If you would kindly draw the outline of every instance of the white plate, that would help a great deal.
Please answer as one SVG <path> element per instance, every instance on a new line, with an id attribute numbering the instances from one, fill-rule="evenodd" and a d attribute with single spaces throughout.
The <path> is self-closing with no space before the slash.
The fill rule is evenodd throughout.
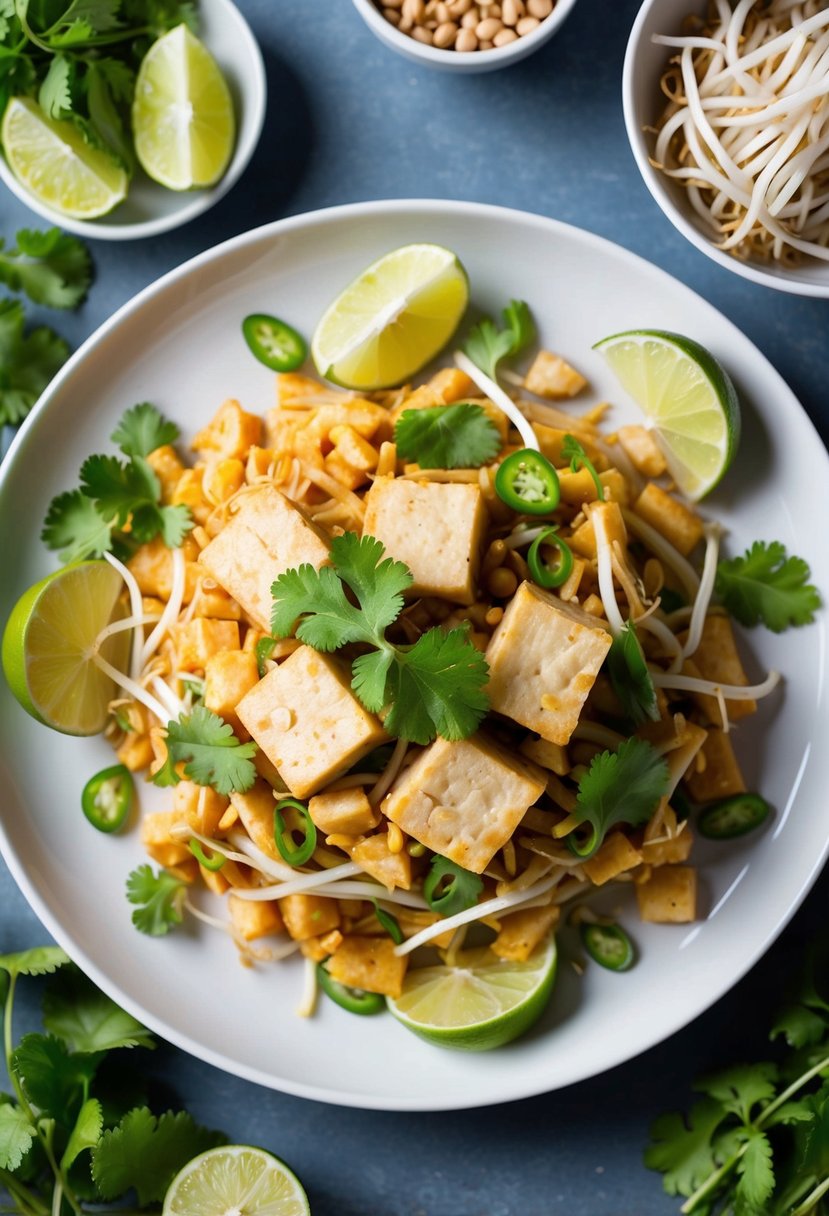
<path id="1" fill-rule="evenodd" d="M 757 629 L 747 639 L 752 673 L 779 666 L 788 681 L 736 735 L 750 787 L 760 789 L 777 811 L 762 835 L 698 850 L 704 919 L 690 927 L 641 926 L 619 888 L 610 903 L 621 905 L 642 954 L 636 969 L 619 976 L 592 966 L 581 980 L 566 964 L 549 1011 L 538 1028 L 513 1046 L 482 1056 L 465 1056 L 426 1046 L 386 1016 L 361 1020 L 324 1001 L 312 1021 L 295 1017 L 302 975 L 298 964 L 243 970 L 227 937 L 194 923 L 163 940 L 134 931 L 123 889 L 128 871 L 143 858 L 137 831 L 115 839 L 97 834 L 80 815 L 79 790 L 91 774 L 112 760 L 106 743 L 58 736 L 26 718 L 3 688 L 0 712 L 2 849 L 13 874 L 45 926 L 105 991 L 167 1039 L 221 1068 L 283 1091 L 347 1105 L 396 1109 L 473 1107 L 555 1089 L 610 1068 L 678 1030 L 728 990 L 778 935 L 819 871 L 827 846 L 827 713 L 824 689 L 826 628 L 823 616 L 816 625 L 777 636 Z M 738 464 L 704 509 L 728 524 L 733 553 L 756 538 L 779 539 L 810 562 L 816 584 L 827 589 L 827 457 L 819 439 L 786 385 L 748 340 L 708 304 L 654 267 L 593 235 L 531 215 L 464 203 L 394 202 L 356 205 L 286 220 L 234 239 L 163 278 L 108 321 L 71 360 L 25 425 L 1 471 L 2 615 L 22 589 L 55 565 L 37 538 L 51 496 L 75 485 L 83 457 L 103 449 L 118 417 L 132 403 L 151 399 L 190 436 L 230 394 L 252 410 L 267 410 L 273 399 L 273 377 L 248 355 L 239 322 L 250 311 L 273 311 L 309 334 L 324 307 L 353 275 L 383 252 L 408 241 L 434 241 L 455 249 L 469 271 L 474 305 L 496 312 L 511 295 L 530 302 L 543 343 L 564 354 L 591 379 L 591 400 L 621 398 L 591 343 L 618 330 L 659 325 L 695 337 L 724 360 L 746 400 L 745 431 Z M 164 805 L 170 796 L 149 788 L 144 804 Z M 614 425 L 631 413 L 619 407 L 611 414 Z"/>

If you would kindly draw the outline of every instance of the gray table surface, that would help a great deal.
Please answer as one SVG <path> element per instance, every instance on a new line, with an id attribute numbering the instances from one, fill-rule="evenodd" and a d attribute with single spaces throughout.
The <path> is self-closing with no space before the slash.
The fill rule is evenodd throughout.
<path id="1" fill-rule="evenodd" d="M 252 165 L 232 193 L 207 215 L 179 231 L 147 243 L 93 244 L 97 278 L 88 301 L 76 316 L 57 318 L 59 327 L 76 346 L 137 290 L 180 262 L 237 232 L 280 217 L 350 201 L 391 197 L 467 198 L 534 211 L 590 229 L 648 258 L 702 294 L 746 332 L 784 375 L 825 439 L 829 433 L 829 303 L 772 292 L 728 273 L 692 249 L 663 217 L 641 183 L 625 138 L 619 95 L 623 54 L 638 0 L 581 0 L 563 30 L 539 53 L 507 71 L 471 77 L 444 75 L 410 64 L 378 44 L 347 0 L 238 0 L 263 48 L 271 95 L 264 134 Z M 149 1063 L 161 1092 L 175 1097 L 206 1124 L 224 1128 L 234 1141 L 263 1144 L 291 1163 L 307 1186 L 315 1216 L 668 1216 L 680 1205 L 662 1194 L 660 1180 L 640 1164 L 649 1123 L 660 1111 L 687 1105 L 691 1079 L 714 1066 L 761 1054 L 779 988 L 802 948 L 824 924 L 825 875 L 774 947 L 734 990 L 688 1028 L 643 1056 L 598 1078 L 538 1099 L 457 1114 L 387 1114 L 330 1107 L 275 1093 L 229 1076 L 165 1044 Z M 0 872 L 0 953 L 48 939 L 4 867 Z M 0 202 L 3 236 L 37 219 L 5 192 Z M 37 984 L 20 998 L 21 1025 L 34 1022 Z"/>

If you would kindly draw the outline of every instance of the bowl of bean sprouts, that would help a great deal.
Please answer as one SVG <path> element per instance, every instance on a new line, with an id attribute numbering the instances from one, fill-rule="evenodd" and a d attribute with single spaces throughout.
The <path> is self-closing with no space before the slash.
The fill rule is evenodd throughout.
<path id="1" fill-rule="evenodd" d="M 644 0 L 628 42 L 623 81 L 624 114 L 631 147 L 647 187 L 667 217 L 688 240 L 718 264 L 754 282 L 799 295 L 829 298 L 829 9 L 823 0 L 709 0 Z"/>

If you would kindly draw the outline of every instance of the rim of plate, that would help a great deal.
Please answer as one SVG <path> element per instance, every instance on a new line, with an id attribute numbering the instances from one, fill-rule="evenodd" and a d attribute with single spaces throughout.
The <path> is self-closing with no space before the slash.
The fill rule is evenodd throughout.
<path id="1" fill-rule="evenodd" d="M 718 315 L 726 334 L 750 345 L 775 388 L 791 399 L 819 447 L 824 448 L 814 424 L 781 375 L 741 330 L 698 294 L 665 271 L 618 244 L 585 229 L 530 212 L 483 203 L 430 199 L 394 199 L 353 203 L 311 211 L 272 222 L 230 238 L 196 256 L 154 281 L 121 307 L 94 332 L 68 360 L 22 424 L 0 468 L 0 488 L 7 477 L 17 451 L 31 426 L 86 356 L 106 336 L 173 285 L 209 263 L 268 238 L 375 214 L 419 217 L 452 213 L 513 222 L 544 232 L 571 236 L 632 265 Z M 49 910 L 10 842 L 5 823 L 0 816 L 0 851 L 18 886 L 45 928 L 100 989 L 169 1043 L 213 1066 L 261 1086 L 308 1099 L 359 1109 L 410 1111 L 457 1110 L 481 1106 L 480 1098 L 455 1097 L 439 1102 L 407 1098 L 391 1099 L 286 1080 L 238 1062 L 209 1047 L 194 1043 L 189 1037 L 123 994 Z M 627 1062 L 671 1037 L 706 1011 L 735 986 L 780 935 L 811 890 L 829 852 L 829 834 L 820 851 L 813 858 L 790 904 L 765 936 L 748 951 L 726 978 L 694 1003 L 689 1003 L 660 1029 L 658 1036 L 644 1045 L 622 1046 L 611 1063 L 600 1062 L 562 1080 L 540 1073 L 538 1084 L 501 1085 L 492 1105 L 537 1096 L 584 1081 Z"/>
<path id="2" fill-rule="evenodd" d="M 224 11 L 226 17 L 236 23 L 240 43 L 248 59 L 245 72 L 239 83 L 239 112 L 237 116 L 237 142 L 225 173 L 214 186 L 190 192 L 181 192 L 182 197 L 192 194 L 191 201 L 167 214 L 123 224 L 107 222 L 118 210 L 98 218 L 86 220 L 66 216 L 40 201 L 15 177 L 0 148 L 0 179 L 21 203 L 44 219 L 73 234 L 94 240 L 115 241 L 139 239 L 160 235 L 190 222 L 219 202 L 237 182 L 249 164 L 261 137 L 267 109 L 267 78 L 261 49 L 245 17 L 232 0 L 209 0 L 209 4 Z M 154 190 L 165 191 L 165 187 L 146 178 Z M 167 190 L 166 194 L 173 195 L 177 192 Z"/>

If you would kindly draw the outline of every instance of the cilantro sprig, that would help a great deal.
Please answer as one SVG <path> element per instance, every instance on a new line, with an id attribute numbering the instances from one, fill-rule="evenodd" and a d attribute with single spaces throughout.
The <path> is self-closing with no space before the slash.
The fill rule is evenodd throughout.
<path id="1" fill-rule="evenodd" d="M 656 721 L 660 717 L 655 689 L 639 639 L 632 621 L 628 620 L 618 635 L 614 638 L 605 660 L 608 675 L 625 717 L 638 727 L 648 720 Z"/>
<path id="2" fill-rule="evenodd" d="M 169 548 L 179 547 L 192 524 L 190 512 L 184 505 L 161 505 L 161 483 L 146 458 L 157 448 L 178 438 L 178 428 L 149 403 L 142 403 L 125 412 L 111 437 L 128 459 L 124 462 L 111 455 L 93 455 L 87 458 L 80 470 L 81 488 L 57 495 L 50 503 L 41 536 L 48 548 L 58 551 L 65 562 L 100 556 L 111 550 L 129 551 L 136 544 L 145 543 L 159 536 Z"/>
<path id="3" fill-rule="evenodd" d="M 384 725 L 391 735 L 424 745 L 439 735 L 451 741 L 469 736 L 476 730 L 489 705 L 485 690 L 489 670 L 482 654 L 473 646 L 465 629 L 430 629 L 412 645 L 394 645 L 384 635 L 403 610 L 403 593 L 413 582 L 411 573 L 404 563 L 383 557 L 385 549 L 375 537 L 346 533 L 331 542 L 331 565 L 317 570 L 307 564 L 287 570 L 273 584 L 272 632 L 281 639 L 295 631 L 299 640 L 325 653 L 356 642 L 371 649 L 352 660 L 352 689 L 370 712 L 384 712 Z M 349 589 L 358 603 L 350 601 L 345 590 Z"/>
<path id="4" fill-rule="evenodd" d="M 129 1062 L 129 1050 L 155 1047 L 153 1036 L 140 1023 L 97 989 L 58 947 L 48 946 L 0 956 L 5 1026 L 5 1064 L 13 1092 L 0 1100 L 0 1186 L 18 1211 L 32 1214 L 70 1210 L 76 1216 L 102 1211 L 100 1205 L 136 1192 L 139 1205 L 160 1204 L 174 1176 L 193 1156 L 228 1141 L 224 1134 L 199 1127 L 187 1112 L 153 1113 L 147 1105 L 145 1077 Z M 14 1001 L 20 977 L 51 976 L 43 995 L 43 1033 L 29 1031 L 13 1046 Z"/>
<path id="5" fill-rule="evenodd" d="M 524 301 L 511 300 L 502 312 L 504 328 L 500 330 L 491 319 L 485 318 L 472 328 L 463 347 L 464 353 L 493 380 L 497 379 L 498 364 L 504 359 L 514 357 L 534 341 L 536 334 L 536 328 L 528 305 Z"/>
<path id="6" fill-rule="evenodd" d="M 590 475 L 596 488 L 598 500 L 604 502 L 604 486 L 594 465 L 588 456 L 581 442 L 568 432 L 564 437 L 561 450 L 562 457 L 570 462 L 570 469 L 574 474 L 581 468 L 586 469 Z"/>
<path id="7" fill-rule="evenodd" d="M 32 302 L 54 309 L 73 309 L 79 306 L 86 297 L 92 278 L 92 264 L 88 249 L 82 241 L 55 228 L 44 231 L 22 229 L 17 232 L 15 245 L 8 247 L 0 237 L 0 281 L 10 290 L 17 293 L 25 293 Z"/>
<path id="8" fill-rule="evenodd" d="M 165 787 L 177 784 L 180 779 L 175 766 L 183 761 L 185 775 L 196 784 L 210 786 L 225 797 L 234 791 L 244 792 L 250 789 L 256 780 L 256 771 L 252 758 L 256 754 L 257 746 L 254 742 L 243 743 L 235 737 L 231 725 L 201 704 L 195 706 L 191 714 L 182 714 L 179 720 L 168 722 L 166 742 L 167 756 L 164 765 L 155 773 L 153 780 L 156 785 Z"/>
<path id="9" fill-rule="evenodd" d="M 811 574 L 808 564 L 798 556 L 787 556 L 785 546 L 780 542 L 755 541 L 744 555 L 718 562 L 715 586 L 716 594 L 729 613 L 743 625 L 750 627 L 761 623 L 774 632 L 781 632 L 790 626 L 811 623 L 822 602 L 817 588 L 808 582 Z"/>
<path id="10" fill-rule="evenodd" d="M 566 837 L 569 848 L 580 859 L 587 860 L 597 852 L 611 827 L 623 822 L 634 827 L 642 825 L 650 819 L 669 786 L 670 778 L 667 763 L 648 742 L 634 737 L 624 741 L 615 752 L 603 751 L 595 756 L 588 770 L 580 779 L 576 809 L 564 824 L 573 828 Z M 586 836 L 581 830 L 583 825 L 590 829 Z"/>
<path id="11" fill-rule="evenodd" d="M 473 403 L 459 403 L 454 405 L 405 410 L 401 415 L 395 427 L 395 439 L 398 455 L 404 459 L 415 461 L 423 468 L 477 468 L 495 458 L 502 446 L 500 432 L 482 407 Z"/>

